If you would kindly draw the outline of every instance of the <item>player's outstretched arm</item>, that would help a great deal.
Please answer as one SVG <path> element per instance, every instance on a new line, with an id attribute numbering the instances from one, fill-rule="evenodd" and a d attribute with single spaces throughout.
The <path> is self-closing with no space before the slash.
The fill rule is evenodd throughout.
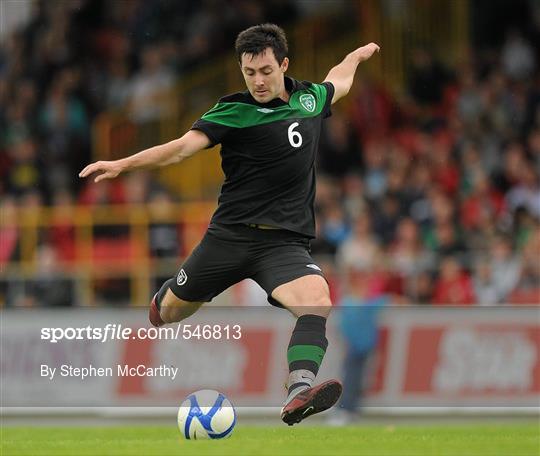
<path id="1" fill-rule="evenodd" d="M 98 173 L 94 180 L 96 182 L 106 179 L 111 179 L 116 177 L 123 172 L 144 168 L 149 168 L 167 165 L 180 162 L 184 159 L 189 157 L 198 151 L 205 148 L 210 145 L 210 141 L 206 134 L 198 130 L 190 130 L 181 137 L 167 143 L 152 147 L 130 156 L 122 159 L 111 161 L 99 161 L 88 165 L 79 173 L 79 177 L 83 178 L 95 173 Z"/>
<path id="2" fill-rule="evenodd" d="M 352 85 L 358 64 L 370 58 L 375 52 L 379 52 L 380 48 L 376 43 L 370 43 L 357 49 L 347 55 L 343 60 L 343 61 L 331 69 L 323 82 L 331 82 L 335 88 L 335 92 L 332 100 L 332 104 L 344 96 L 347 95 Z"/>

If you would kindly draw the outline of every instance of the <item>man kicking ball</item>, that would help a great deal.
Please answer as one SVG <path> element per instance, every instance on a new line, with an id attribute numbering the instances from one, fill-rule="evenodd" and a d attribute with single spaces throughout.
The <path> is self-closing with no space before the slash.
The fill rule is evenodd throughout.
<path id="1" fill-rule="evenodd" d="M 315 191 L 315 158 L 323 119 L 331 115 L 330 106 L 349 92 L 358 65 L 380 50 L 374 42 L 354 50 L 330 71 L 322 84 L 300 81 L 285 76 L 289 62 L 286 36 L 281 28 L 273 24 L 264 24 L 251 27 L 241 32 L 236 39 L 236 54 L 248 90 L 223 97 L 180 138 L 119 160 L 94 162 L 81 171 L 80 178 L 97 173 L 95 181 L 113 178 L 126 171 L 178 163 L 202 149 L 221 144 L 222 167 L 225 174 L 217 209 L 201 242 L 184 262 L 175 276 L 164 283 L 151 302 L 149 319 L 154 326 L 182 321 L 230 286 L 246 278 L 252 278 L 266 291 L 271 304 L 288 309 L 298 318 L 288 346 L 287 356 L 289 367 L 288 394 L 280 417 L 289 426 L 333 406 L 339 398 L 342 388 L 339 380 L 330 380 L 317 386 L 313 384 L 327 348 L 326 321 L 332 306 L 327 283 L 321 270 L 310 256 L 310 239 L 315 237 L 314 205 Z"/>

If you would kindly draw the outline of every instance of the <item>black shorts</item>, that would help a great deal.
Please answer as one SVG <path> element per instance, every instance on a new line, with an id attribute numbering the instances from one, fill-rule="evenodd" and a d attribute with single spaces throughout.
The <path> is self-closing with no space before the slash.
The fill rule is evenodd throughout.
<path id="1" fill-rule="evenodd" d="M 316 274 L 325 277 L 310 255 L 310 243 L 308 238 L 290 231 L 253 228 L 242 224 L 229 225 L 221 224 L 211 224 L 200 243 L 182 265 L 176 276 L 176 281 L 169 287 L 177 297 L 188 302 L 208 302 L 229 287 L 247 278 L 251 278 L 265 290 L 271 304 L 282 307 L 280 303 L 271 297 L 272 291 L 278 286 L 303 276 Z"/>

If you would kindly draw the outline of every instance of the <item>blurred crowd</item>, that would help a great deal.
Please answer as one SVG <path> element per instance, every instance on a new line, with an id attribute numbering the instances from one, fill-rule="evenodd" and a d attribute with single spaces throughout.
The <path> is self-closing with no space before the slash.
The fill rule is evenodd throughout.
<path id="1" fill-rule="evenodd" d="M 445 68 L 427 48 L 418 47 L 410 57 L 407 90 L 397 96 L 359 74 L 353 98 L 345 110 L 338 107 L 326 123 L 320 147 L 317 203 L 317 239 L 313 241 L 313 254 L 322 260 L 328 272 L 348 278 L 351 286 L 360 279 L 367 293 L 384 292 L 401 302 L 433 304 L 468 304 L 527 303 L 540 301 L 540 92 L 538 44 L 516 30 L 508 30 L 503 46 L 494 54 L 465 56 L 459 68 Z M 275 22 L 284 26 L 300 17 L 299 3 L 291 0 L 247 1 L 142 1 L 77 0 L 61 2 L 35 1 L 29 23 L 7 37 L 0 46 L 0 188 L 2 217 L 8 218 L 15 208 L 44 205 L 150 203 L 163 207 L 176 198 L 146 174 L 135 174 L 110 183 L 82 187 L 77 173 L 91 158 L 91 124 L 100 112 L 126 109 L 133 122 L 145 125 L 161 118 L 169 108 L 167 95 L 177 79 L 208 59 L 229 50 L 238 31 L 257 22 Z M 66 261 L 73 257 L 73 235 L 60 226 L 44 243 L 39 255 L 44 269 L 50 273 L 54 255 Z M 184 253 L 179 229 L 166 224 L 157 224 L 151 239 L 152 256 L 173 258 Z M 0 265 L 17 257 L 17 233 L 3 226 Z M 72 302 L 72 295 L 51 301 Z M 109 230 L 95 236 L 117 235 Z"/>
<path id="2" fill-rule="evenodd" d="M 495 58 L 472 55 L 458 68 L 445 68 L 424 48 L 417 48 L 412 56 L 406 93 L 396 98 L 368 80 L 358 81 L 359 91 L 347 112 L 337 112 L 328 120 L 320 151 L 317 204 L 319 238 L 314 243 L 314 252 L 327 257 L 329 266 L 350 277 L 365 273 L 373 283 L 367 289 L 384 291 L 402 302 L 464 305 L 469 304 L 540 303 L 540 80 L 538 76 L 538 51 L 515 30 L 510 30 L 503 47 Z"/>
<path id="3" fill-rule="evenodd" d="M 169 94 L 176 79 L 203 62 L 230 49 L 238 31 L 250 25 L 264 21 L 275 21 L 284 25 L 297 19 L 299 14 L 294 2 L 289 0 L 273 0 L 264 2 L 204 0 L 200 2 L 159 0 L 150 2 L 142 0 L 119 1 L 93 0 L 72 0 L 68 1 L 34 1 L 29 22 L 5 37 L 0 45 L 0 195 L 14 197 L 19 205 L 30 199 L 46 204 L 52 204 L 61 192 L 79 195 L 81 184 L 77 178 L 78 171 L 91 159 L 91 123 L 100 112 L 126 108 L 135 124 L 146 125 L 166 114 L 170 101 Z"/>
<path id="4" fill-rule="evenodd" d="M 124 1 L 90 0 L 49 1 L 37 0 L 31 3 L 30 17 L 22 26 L 3 36 L 0 45 L 0 209 L 4 225 L 0 227 L 0 266 L 21 258 L 22 233 L 9 223 L 14 219 L 17 208 L 33 209 L 45 206 L 57 209 L 72 205 L 98 207 L 103 204 L 147 204 L 158 219 L 170 219 L 171 204 L 179 198 L 157 183 L 151 174 L 140 173 L 96 185 L 87 185 L 76 176 L 91 159 L 92 145 L 92 125 L 100 113 L 121 110 L 141 129 L 151 126 L 171 109 L 173 86 L 178 78 L 225 51 L 229 51 L 238 31 L 255 23 L 272 20 L 285 26 L 302 14 L 293 0 L 271 0 L 264 2 L 207 0 L 196 2 L 189 0 Z M 74 302 L 73 280 L 59 278 L 73 272 L 68 266 L 76 255 L 74 226 L 67 219 L 49 230 L 40 230 L 36 254 L 37 270 L 33 282 L 10 278 L 0 281 L 0 301 L 28 306 L 38 302 L 68 306 Z M 156 258 L 176 258 L 184 254 L 182 226 L 173 226 L 168 222 L 152 223 L 149 234 L 150 256 Z M 94 255 L 129 257 L 124 226 L 94 228 Z M 123 279 L 110 286 L 99 286 L 105 299 L 113 299 L 117 294 L 124 302 L 129 293 L 129 284 Z M 142 137 L 155 144 L 151 127 Z"/>

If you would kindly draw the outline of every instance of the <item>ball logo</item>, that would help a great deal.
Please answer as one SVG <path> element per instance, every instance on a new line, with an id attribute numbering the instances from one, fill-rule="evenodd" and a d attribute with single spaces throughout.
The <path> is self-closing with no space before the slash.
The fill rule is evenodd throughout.
<path id="1" fill-rule="evenodd" d="M 181 269 L 179 273 L 178 272 L 177 281 L 176 279 L 178 286 L 180 286 L 184 285 L 187 281 L 188 278 L 186 272 L 183 270 L 185 269 Z"/>
<path id="2" fill-rule="evenodd" d="M 316 102 L 314 96 L 310 94 L 302 94 L 299 99 L 300 103 L 304 109 L 311 113 L 315 111 L 316 106 Z"/>

